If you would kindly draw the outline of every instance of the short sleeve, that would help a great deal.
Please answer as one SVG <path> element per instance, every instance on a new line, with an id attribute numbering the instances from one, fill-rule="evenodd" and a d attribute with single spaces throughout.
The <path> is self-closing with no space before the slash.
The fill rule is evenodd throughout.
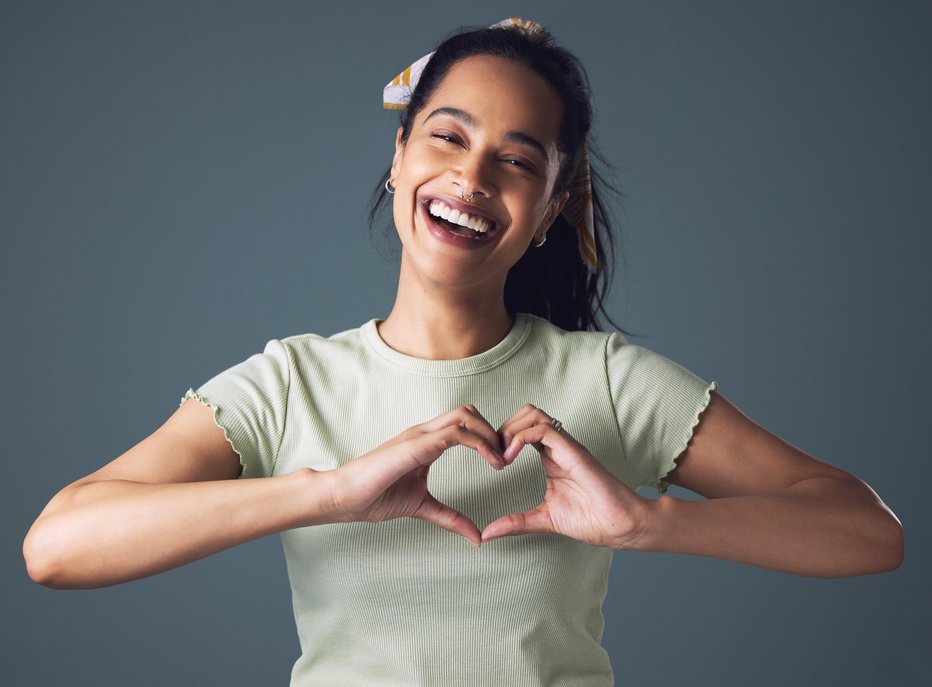
<path id="1" fill-rule="evenodd" d="M 675 362 L 646 348 L 628 343 L 621 333 L 615 332 L 609 336 L 606 351 L 606 364 L 610 390 L 632 489 L 644 485 L 656 488 L 661 495 L 670 487 L 662 478 L 675 468 L 677 459 L 684 452 L 702 413 L 708 407 L 712 391 L 718 387 L 716 382 L 709 383 Z"/>
<path id="2" fill-rule="evenodd" d="M 264 350 L 214 376 L 196 389 L 190 387 L 181 399 L 182 405 L 188 397 L 193 397 L 212 408 L 215 423 L 224 430 L 225 436 L 239 457 L 242 467 L 240 478 L 270 477 L 273 473 L 285 426 L 290 375 L 289 355 L 286 347 L 280 340 L 272 339 L 265 346 Z"/>

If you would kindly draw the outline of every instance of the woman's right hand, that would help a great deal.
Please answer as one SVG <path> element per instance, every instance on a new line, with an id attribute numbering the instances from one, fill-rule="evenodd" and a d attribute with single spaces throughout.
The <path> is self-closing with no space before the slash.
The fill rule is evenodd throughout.
<path id="1" fill-rule="evenodd" d="M 413 517 L 427 521 L 464 537 L 478 548 L 481 544 L 481 534 L 476 525 L 464 515 L 437 500 L 427 490 L 427 478 L 430 467 L 448 447 L 462 445 L 472 448 L 496 470 L 505 466 L 498 434 L 471 403 L 409 428 L 378 447 L 331 472 L 334 522 L 377 522 L 403 517 Z"/>

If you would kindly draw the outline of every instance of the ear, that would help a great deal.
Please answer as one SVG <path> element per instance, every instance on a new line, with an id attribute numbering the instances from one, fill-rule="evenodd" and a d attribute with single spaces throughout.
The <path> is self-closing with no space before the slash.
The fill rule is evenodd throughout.
<path id="1" fill-rule="evenodd" d="M 395 152 L 392 163 L 390 173 L 390 178 L 397 178 L 403 158 L 404 152 L 404 145 L 401 140 L 402 134 L 402 127 L 398 127 L 396 135 L 395 148 Z"/>
<path id="2" fill-rule="evenodd" d="M 563 210 L 569 198 L 569 192 L 566 191 L 550 203 L 535 237 L 536 241 L 544 237 L 553 223 Z"/>

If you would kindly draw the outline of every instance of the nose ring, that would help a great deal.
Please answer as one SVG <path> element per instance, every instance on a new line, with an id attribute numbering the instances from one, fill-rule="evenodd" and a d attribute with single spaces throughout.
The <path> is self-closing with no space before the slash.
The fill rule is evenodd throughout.
<path id="1" fill-rule="evenodd" d="M 467 199 L 464 194 L 462 188 L 460 191 L 460 197 L 467 202 L 472 202 L 474 195 L 474 193 L 470 193 Z"/>

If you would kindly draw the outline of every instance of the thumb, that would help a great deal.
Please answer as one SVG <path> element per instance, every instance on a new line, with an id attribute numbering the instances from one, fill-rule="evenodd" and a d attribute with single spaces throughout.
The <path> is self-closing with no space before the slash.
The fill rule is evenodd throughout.
<path id="1" fill-rule="evenodd" d="M 428 493 L 421 505 L 413 516 L 431 523 L 465 538 L 477 548 L 481 546 L 481 535 L 476 525 L 463 514 L 444 504 Z"/>
<path id="2" fill-rule="evenodd" d="M 523 513 L 510 514 L 497 519 L 487 525 L 483 530 L 481 534 L 482 541 L 485 542 L 499 537 L 533 533 L 541 533 L 554 532 L 551 520 L 543 508 L 539 507 Z"/>

